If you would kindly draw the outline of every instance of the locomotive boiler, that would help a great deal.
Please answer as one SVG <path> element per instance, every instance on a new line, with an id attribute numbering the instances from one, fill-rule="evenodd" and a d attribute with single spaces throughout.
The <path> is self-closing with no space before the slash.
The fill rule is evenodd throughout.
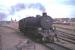
<path id="1" fill-rule="evenodd" d="M 40 15 L 37 15 L 36 17 L 30 16 L 30 17 L 24 18 L 19 21 L 19 30 L 24 33 L 24 35 L 26 35 L 27 37 L 32 38 L 33 40 L 35 40 L 35 41 L 50 41 L 51 40 L 51 41 L 54 41 L 54 39 L 52 38 L 54 36 L 54 33 L 53 33 L 53 27 L 52 26 L 53 25 L 53 19 L 45 13 L 43 13 L 43 15 L 41 16 Z M 51 33 L 50 32 L 52 32 L 52 35 L 50 35 Z M 50 36 L 49 35 L 50 35 Z"/>

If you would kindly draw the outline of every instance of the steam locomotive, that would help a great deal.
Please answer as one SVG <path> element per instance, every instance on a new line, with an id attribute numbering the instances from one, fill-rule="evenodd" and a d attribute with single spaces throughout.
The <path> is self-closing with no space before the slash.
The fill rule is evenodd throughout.
<path id="1" fill-rule="evenodd" d="M 47 13 L 43 13 L 43 15 L 42 16 L 38 15 L 36 15 L 36 17 L 31 16 L 26 18 L 24 18 L 20 20 L 19 21 L 19 30 L 24 33 L 24 35 L 38 42 L 54 42 L 54 35 L 55 37 L 53 26 L 52 28 L 53 23 L 53 19 L 49 16 L 48 17 Z"/>

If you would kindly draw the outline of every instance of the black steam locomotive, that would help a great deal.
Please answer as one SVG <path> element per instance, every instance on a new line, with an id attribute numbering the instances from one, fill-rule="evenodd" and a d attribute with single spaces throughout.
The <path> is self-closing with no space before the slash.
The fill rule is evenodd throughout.
<path id="1" fill-rule="evenodd" d="M 43 15 L 42 16 L 38 15 L 35 16 L 37 17 L 32 17 L 34 16 L 30 17 L 24 18 L 19 21 L 19 30 L 24 33 L 24 35 L 36 41 L 41 42 L 54 42 L 54 30 L 52 26 L 53 24 L 53 20 L 49 15 L 48 17 L 47 13 L 43 13 Z"/>

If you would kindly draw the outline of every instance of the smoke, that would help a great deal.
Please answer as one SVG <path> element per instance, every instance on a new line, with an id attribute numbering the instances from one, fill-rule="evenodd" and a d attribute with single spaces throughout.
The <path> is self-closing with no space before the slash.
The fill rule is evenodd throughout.
<path id="1" fill-rule="evenodd" d="M 40 3 L 30 3 L 26 4 L 22 3 L 19 3 L 13 6 L 11 6 L 11 9 L 10 14 L 12 14 L 16 12 L 20 11 L 24 9 L 29 9 L 33 8 L 34 9 L 42 11 L 40 12 L 45 12 L 45 7 Z"/>
<path id="2" fill-rule="evenodd" d="M 27 7 L 30 8 L 37 9 L 41 11 L 42 12 L 43 12 L 45 11 L 45 7 L 40 3 L 34 3 L 32 4 L 31 4 Z"/>

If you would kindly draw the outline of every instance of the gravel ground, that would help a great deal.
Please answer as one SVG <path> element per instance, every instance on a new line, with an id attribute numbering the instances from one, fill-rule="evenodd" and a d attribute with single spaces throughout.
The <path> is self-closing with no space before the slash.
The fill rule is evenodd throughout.
<path id="1" fill-rule="evenodd" d="M 24 42 L 27 41 L 27 38 L 23 38 L 23 37 L 17 35 L 15 30 L 10 29 L 5 27 L 0 27 L 0 35 L 3 37 L 1 38 L 2 44 L 2 50 L 16 50 L 22 48 L 23 50 L 27 49 L 28 50 L 30 48 L 32 49 L 30 50 L 35 50 L 33 49 L 40 50 L 47 50 L 49 49 L 39 44 L 33 42 L 33 44 L 31 41 L 29 45 L 28 43 L 28 48 L 26 44 L 28 42 Z M 31 43 L 31 47 L 30 45 Z M 26 46 L 25 47 L 25 45 L 26 45 Z M 18 48 L 18 46 L 19 46 L 19 47 Z"/>

